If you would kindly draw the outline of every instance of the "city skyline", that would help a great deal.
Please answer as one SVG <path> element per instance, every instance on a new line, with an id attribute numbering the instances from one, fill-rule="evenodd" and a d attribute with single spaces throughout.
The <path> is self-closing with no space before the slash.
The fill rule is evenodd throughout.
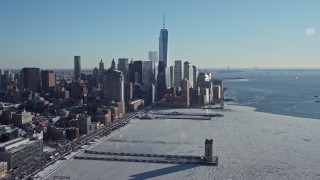
<path id="1" fill-rule="evenodd" d="M 164 1 L 158 2 L 138 1 L 133 5 L 128 1 L 110 2 L 60 1 L 51 2 L 31 1 L 14 1 L 0 2 L 0 20 L 4 26 L 0 30 L 1 43 L 0 66 L 4 69 L 17 69 L 36 66 L 45 69 L 53 69 L 62 68 L 73 69 L 73 56 L 78 55 L 82 58 L 81 66 L 85 69 L 90 69 L 97 67 L 102 57 L 104 63 L 110 64 L 113 58 L 117 59 L 124 57 L 136 60 L 148 60 L 148 51 L 154 51 L 158 49 L 158 33 L 162 26 L 162 14 L 166 13 L 166 26 L 170 31 L 170 41 L 169 52 L 170 66 L 174 60 L 182 59 L 197 63 L 199 68 L 225 68 L 229 65 L 233 68 L 252 68 L 256 65 L 260 68 L 320 68 L 320 55 L 318 51 L 320 41 L 317 31 L 320 25 L 318 8 L 320 3 L 314 0 L 306 2 L 300 1 L 274 1 L 256 2 L 252 0 L 247 0 L 240 3 L 203 1 L 199 3 L 190 1 Z"/>

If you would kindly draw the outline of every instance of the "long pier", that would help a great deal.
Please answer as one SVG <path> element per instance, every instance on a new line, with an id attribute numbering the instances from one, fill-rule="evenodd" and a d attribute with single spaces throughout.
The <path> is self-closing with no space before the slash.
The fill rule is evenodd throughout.
<path id="1" fill-rule="evenodd" d="M 121 153 L 107 152 L 95 151 L 85 150 L 84 153 L 94 154 L 107 155 L 125 156 L 129 156 L 144 157 L 152 157 L 169 158 L 174 158 L 191 159 L 202 159 L 202 157 L 200 156 L 194 156 L 178 155 L 169 155 L 153 154 L 144 154 L 128 153 Z"/>
<path id="2" fill-rule="evenodd" d="M 175 155 L 150 154 L 125 153 L 104 152 L 85 150 L 87 151 L 83 152 L 89 154 L 104 155 L 103 157 L 99 156 L 94 157 L 90 156 L 78 156 L 73 159 L 84 160 L 92 160 L 111 161 L 132 162 L 150 163 L 171 164 L 194 164 L 205 165 L 214 166 L 218 164 L 218 159 L 217 155 L 212 157 L 213 160 L 209 162 L 204 159 L 204 157 L 198 156 Z"/>

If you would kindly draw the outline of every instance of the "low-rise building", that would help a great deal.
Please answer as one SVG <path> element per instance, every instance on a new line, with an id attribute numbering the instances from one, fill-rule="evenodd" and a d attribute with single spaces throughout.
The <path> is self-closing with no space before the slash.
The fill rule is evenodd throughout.
<path id="1" fill-rule="evenodd" d="M 39 154 L 42 154 L 43 150 L 43 141 L 42 139 L 30 140 L 27 138 L 22 138 L 20 137 L 0 144 L 0 161 L 2 161 L 7 162 L 7 166 L 9 170 L 10 169 L 18 166 L 29 159 Z"/>
<path id="2" fill-rule="evenodd" d="M 144 100 L 140 99 L 132 101 L 129 102 L 129 110 L 132 111 L 136 111 L 139 107 L 144 105 Z"/>
<path id="3" fill-rule="evenodd" d="M 68 139 L 73 140 L 79 138 L 80 134 L 79 132 L 79 128 L 73 128 L 75 127 L 71 128 L 67 128 L 66 130 L 66 134 Z"/>

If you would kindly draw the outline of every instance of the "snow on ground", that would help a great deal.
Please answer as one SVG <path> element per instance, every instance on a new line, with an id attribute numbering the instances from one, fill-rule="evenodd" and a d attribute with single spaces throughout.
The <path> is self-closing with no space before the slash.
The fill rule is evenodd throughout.
<path id="1" fill-rule="evenodd" d="M 214 154 L 219 156 L 219 166 L 204 166 L 196 165 L 143 163 L 87 160 L 72 159 L 48 178 L 52 180 L 54 176 L 65 176 L 74 179 L 145 179 L 149 178 L 160 179 L 320 179 L 319 167 L 320 163 L 320 124 L 319 120 L 292 117 L 257 112 L 252 108 L 227 104 L 224 111 L 209 110 L 209 112 L 218 112 L 224 114 L 224 117 L 214 118 L 210 121 L 166 119 L 140 120 L 90 149 L 96 151 L 159 154 L 192 155 L 200 156 L 204 154 L 204 142 L 206 138 L 213 138 Z M 162 109 L 161 112 L 174 112 L 203 113 L 207 110 L 197 109 Z M 85 153 L 79 156 L 86 156 Z"/>
<path id="2" fill-rule="evenodd" d="M 55 148 L 52 148 L 48 146 L 43 146 L 43 152 L 52 152 L 56 150 Z"/>

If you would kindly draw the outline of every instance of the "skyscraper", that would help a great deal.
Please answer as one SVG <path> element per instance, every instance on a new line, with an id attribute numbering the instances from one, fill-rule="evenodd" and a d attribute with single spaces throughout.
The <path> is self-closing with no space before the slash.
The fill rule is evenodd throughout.
<path id="1" fill-rule="evenodd" d="M 168 62 L 168 32 L 166 28 L 165 30 L 165 20 L 164 18 L 163 25 L 163 30 L 162 28 L 160 32 L 159 43 L 159 60 L 157 78 L 157 99 L 160 100 L 166 92 L 167 87 L 170 85 L 169 82 L 169 75 L 167 66 Z"/>
<path id="2" fill-rule="evenodd" d="M 158 57 L 159 59 L 158 54 L 158 52 L 156 51 L 149 51 L 148 56 L 149 60 L 153 61 L 154 63 L 158 63 Z"/>
<path id="3" fill-rule="evenodd" d="M 104 71 L 105 71 L 104 66 L 104 62 L 103 64 L 102 58 L 99 64 L 99 83 L 103 83 Z"/>
<path id="4" fill-rule="evenodd" d="M 159 65 L 161 61 L 162 62 L 164 67 L 164 72 L 160 72 L 165 74 L 165 82 L 167 87 L 170 86 L 170 82 L 169 84 L 170 79 L 168 65 L 169 64 L 168 59 L 168 32 L 166 28 L 165 30 L 165 17 L 163 20 L 163 30 L 162 28 L 160 32 L 159 43 Z M 159 69 L 158 72 L 159 73 L 160 73 Z"/>
<path id="5" fill-rule="evenodd" d="M 123 76 L 124 76 L 126 82 L 128 81 L 129 65 L 128 58 L 119 58 L 118 61 L 118 70 L 122 71 L 123 72 Z"/>
<path id="6" fill-rule="evenodd" d="M 185 78 L 190 81 L 189 82 L 191 88 L 194 87 L 193 84 L 193 67 L 191 63 L 187 61 L 184 63 L 184 78 Z"/>
<path id="7" fill-rule="evenodd" d="M 142 82 L 149 85 L 150 84 L 155 81 L 154 76 L 154 62 L 150 61 L 143 61 L 142 74 Z"/>
<path id="8" fill-rule="evenodd" d="M 117 70 L 116 71 L 115 62 L 113 59 L 111 67 L 105 72 L 104 85 L 104 99 L 108 100 L 112 100 L 116 102 L 124 102 L 124 81 L 123 74 L 121 71 Z"/>
<path id="9" fill-rule="evenodd" d="M 4 83 L 5 83 L 3 79 L 5 77 L 1 76 L 3 75 L 3 72 L 0 65 L 0 90 L 1 90 Z"/>
<path id="10" fill-rule="evenodd" d="M 132 63 L 130 63 L 129 68 L 129 81 L 133 83 L 134 84 L 141 84 L 142 82 L 142 70 L 143 64 L 142 66 L 142 61 L 135 61 Z"/>
<path id="11" fill-rule="evenodd" d="M 42 87 L 42 88 L 44 91 L 45 92 L 51 92 L 55 91 L 56 81 L 56 73 L 54 71 L 50 70 L 43 70 L 45 71 L 41 71 Z"/>
<path id="12" fill-rule="evenodd" d="M 170 87 L 173 87 L 174 85 L 174 67 L 172 66 L 170 66 Z"/>
<path id="13" fill-rule="evenodd" d="M 79 80 L 80 78 L 81 67 L 81 63 L 80 56 L 74 56 L 74 80 Z"/>
<path id="14" fill-rule="evenodd" d="M 197 85 L 197 83 L 198 71 L 195 65 L 192 66 L 193 70 L 193 87 L 196 87 Z"/>
<path id="15" fill-rule="evenodd" d="M 20 73 L 20 88 L 23 89 L 27 89 L 33 91 L 41 90 L 40 89 L 40 69 L 38 68 L 23 68 Z"/>
<path id="16" fill-rule="evenodd" d="M 101 83 L 100 80 L 101 75 L 99 75 L 99 70 L 96 66 L 92 71 L 92 83 L 95 87 L 98 83 Z M 102 79 L 103 80 L 103 77 L 102 75 Z M 102 83 L 104 82 L 102 81 Z"/>
<path id="17" fill-rule="evenodd" d="M 165 30 L 165 20 L 164 18 L 163 25 L 163 30 L 162 28 L 160 32 L 159 43 L 159 62 L 163 62 L 164 63 L 164 67 L 167 67 L 168 65 L 168 32 L 166 28 Z"/>
<path id="18" fill-rule="evenodd" d="M 190 106 L 190 85 L 189 80 L 188 80 L 185 78 L 181 80 L 182 96 L 182 106 L 186 107 L 186 108 Z"/>
<path id="19" fill-rule="evenodd" d="M 182 78 L 183 68 L 182 61 L 180 60 L 176 60 L 174 66 L 174 87 L 180 87 Z"/>
<path id="20" fill-rule="evenodd" d="M 165 70 L 164 63 L 160 61 L 159 60 L 159 64 L 158 69 L 159 69 L 157 77 L 157 93 L 156 91 L 157 96 L 157 100 L 161 100 L 165 93 L 166 93 L 167 87 L 166 81 Z"/>

